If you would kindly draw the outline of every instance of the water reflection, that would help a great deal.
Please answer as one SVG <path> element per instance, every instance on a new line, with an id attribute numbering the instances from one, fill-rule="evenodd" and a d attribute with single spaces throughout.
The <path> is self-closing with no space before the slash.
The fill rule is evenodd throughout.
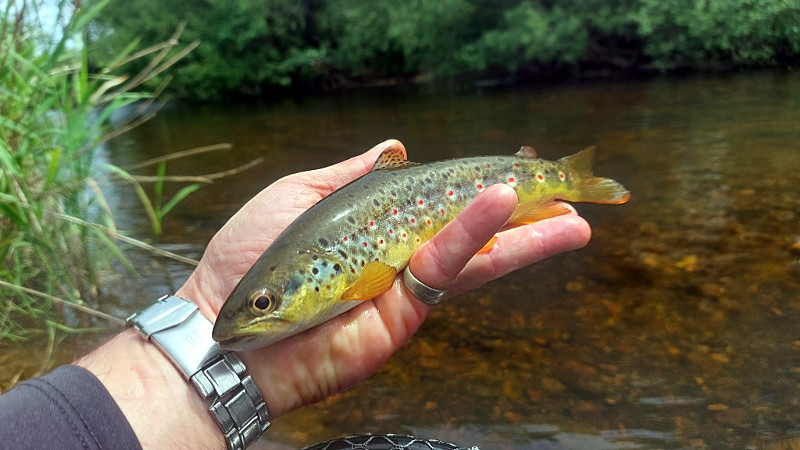
<path id="1" fill-rule="evenodd" d="M 268 436 L 267 448 L 293 448 L 352 433 L 406 432 L 494 449 L 551 448 L 756 447 L 798 436 L 800 384 L 800 228 L 796 227 L 800 206 L 800 77 L 796 74 L 760 74 L 709 78 L 514 89 L 503 88 L 446 92 L 361 92 L 275 104 L 193 108 L 176 106 L 108 148 L 110 160 L 121 165 L 196 146 L 231 141 L 234 149 L 168 164 L 169 173 L 205 173 L 236 166 L 263 155 L 266 163 L 194 194 L 168 217 L 163 244 L 196 258 L 209 238 L 242 203 L 272 181 L 288 173 L 329 164 L 366 149 L 390 136 L 404 141 L 413 160 L 424 161 L 467 155 L 512 153 L 523 144 L 533 145 L 549 160 L 598 143 L 597 173 L 622 181 L 634 196 L 622 208 L 580 204 L 578 208 L 594 227 L 590 246 L 513 274 L 436 309 L 415 338 L 371 379 L 349 392 L 276 420 Z M 119 315 L 137 309 L 160 293 L 173 290 L 191 270 L 185 266 L 141 260 L 156 281 L 121 279 Z M 120 213 L 142 237 L 148 228 L 133 198 L 120 195 Z"/>

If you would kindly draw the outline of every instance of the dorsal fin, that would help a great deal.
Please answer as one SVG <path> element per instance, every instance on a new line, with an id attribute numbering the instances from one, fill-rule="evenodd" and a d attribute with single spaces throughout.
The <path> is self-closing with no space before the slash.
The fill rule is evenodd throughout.
<path id="1" fill-rule="evenodd" d="M 408 161 L 404 152 L 401 146 L 391 145 L 382 152 L 376 160 L 371 170 L 373 171 L 390 168 L 397 168 L 412 164 Z"/>
<path id="2" fill-rule="evenodd" d="M 518 152 L 517 151 L 516 156 L 527 158 L 534 159 L 538 158 L 538 155 L 536 151 L 533 147 L 529 146 L 522 146 Z"/>

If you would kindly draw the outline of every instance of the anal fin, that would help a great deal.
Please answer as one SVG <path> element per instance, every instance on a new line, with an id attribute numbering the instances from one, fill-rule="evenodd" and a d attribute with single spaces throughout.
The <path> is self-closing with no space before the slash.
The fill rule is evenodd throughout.
<path id="1" fill-rule="evenodd" d="M 483 254 L 487 253 L 494 247 L 498 240 L 498 236 L 494 235 L 477 253 L 479 254 Z"/>
<path id="2" fill-rule="evenodd" d="M 387 291 L 391 286 L 396 276 L 397 272 L 395 268 L 379 261 L 373 261 L 366 264 L 356 282 L 347 288 L 342 297 L 343 300 L 369 300 L 374 298 Z"/>
<path id="3" fill-rule="evenodd" d="M 545 202 L 531 202 L 524 204 L 520 204 L 511 217 L 508 222 L 509 225 L 516 226 L 525 225 L 546 219 L 570 213 L 570 209 L 562 203 L 554 200 L 550 200 Z"/>

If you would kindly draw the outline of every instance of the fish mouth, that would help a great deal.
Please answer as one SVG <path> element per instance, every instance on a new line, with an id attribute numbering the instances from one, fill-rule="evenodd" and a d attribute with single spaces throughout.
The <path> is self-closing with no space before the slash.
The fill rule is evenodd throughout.
<path id="1" fill-rule="evenodd" d="M 247 331 L 248 327 L 226 326 L 222 324 L 216 324 L 212 332 L 212 338 L 219 343 L 221 347 L 231 350 L 238 351 L 250 350 L 270 345 L 288 336 L 284 329 L 281 332 Z"/>
<path id="2" fill-rule="evenodd" d="M 236 351 L 252 350 L 263 346 L 257 339 L 256 335 L 243 335 L 241 336 L 237 336 L 225 339 L 219 339 L 215 338 L 223 348 Z"/>

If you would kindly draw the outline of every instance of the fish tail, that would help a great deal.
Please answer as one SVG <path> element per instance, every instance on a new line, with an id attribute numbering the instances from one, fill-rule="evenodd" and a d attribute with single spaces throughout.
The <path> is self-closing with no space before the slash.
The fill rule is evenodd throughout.
<path id="1" fill-rule="evenodd" d="M 624 204 L 630 199 L 630 192 L 623 186 L 612 179 L 594 176 L 592 168 L 596 146 L 591 146 L 574 155 L 561 158 L 559 161 L 573 177 L 571 192 L 563 200 L 604 204 Z"/>

